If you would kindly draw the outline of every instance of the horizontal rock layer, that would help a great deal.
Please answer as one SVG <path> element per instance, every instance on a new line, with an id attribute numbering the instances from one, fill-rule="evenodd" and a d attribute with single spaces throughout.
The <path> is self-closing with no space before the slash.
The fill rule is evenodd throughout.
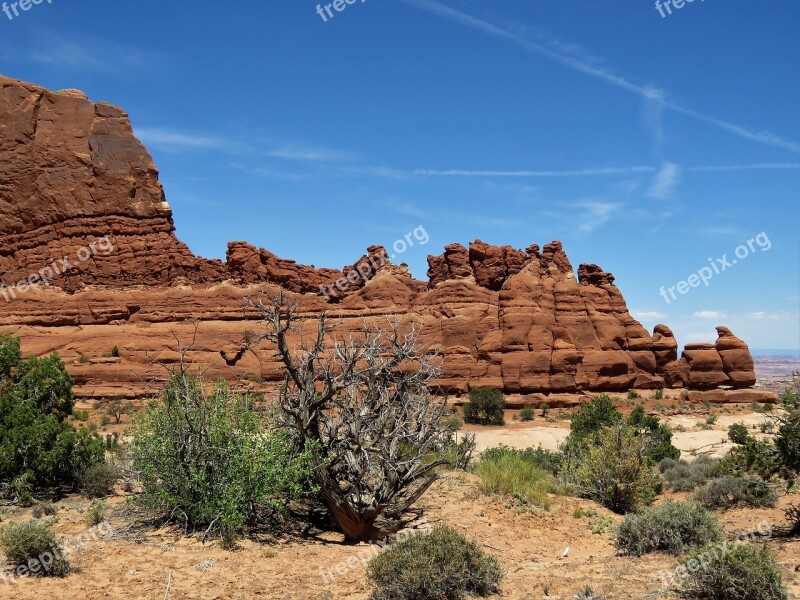
<path id="1" fill-rule="evenodd" d="M 522 250 L 480 242 L 448 245 L 442 255 L 429 257 L 429 282 L 414 280 L 404 265 L 392 265 L 382 246 L 372 246 L 357 262 L 340 270 L 301 265 L 244 242 L 231 242 L 225 262 L 196 257 L 176 238 L 172 217 L 150 155 L 134 136 L 126 113 L 112 105 L 92 103 L 80 92 L 55 92 L 0 77 L 0 230 L 4 242 L 0 250 L 0 332 L 20 335 L 26 353 L 41 354 L 58 349 L 67 360 L 83 396 L 139 397 L 151 393 L 149 382 L 163 377 L 163 369 L 177 360 L 177 345 L 195 341 L 187 357 L 218 377 L 278 381 L 278 366 L 271 348 L 241 349 L 246 332 L 260 327 L 244 309 L 244 296 L 285 291 L 309 318 L 326 311 L 338 319 L 339 336 L 361 326 L 363 319 L 393 317 L 414 320 L 424 325 L 424 341 L 442 354 L 443 372 L 436 384 L 442 391 L 460 393 L 481 384 L 513 393 L 574 393 L 584 390 L 626 390 L 630 388 L 685 387 L 709 391 L 724 385 L 742 389 L 755 383 L 752 358 L 746 344 L 722 327 L 716 345 L 690 345 L 678 360 L 677 341 L 668 327 L 659 324 L 651 335 L 631 315 L 612 275 L 595 264 L 580 265 L 576 274 L 559 241 Z M 122 351 L 120 360 L 103 360 L 114 344 Z"/>

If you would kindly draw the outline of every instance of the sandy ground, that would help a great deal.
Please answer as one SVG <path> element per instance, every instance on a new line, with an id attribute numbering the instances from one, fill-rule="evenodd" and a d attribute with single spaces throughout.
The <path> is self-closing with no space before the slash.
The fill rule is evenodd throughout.
<path id="1" fill-rule="evenodd" d="M 359 556 L 367 557 L 378 547 L 342 545 L 340 535 L 328 533 L 314 539 L 294 539 L 269 545 L 245 540 L 238 551 L 230 552 L 173 531 L 151 532 L 142 543 L 103 539 L 85 544 L 68 557 L 81 570 L 64 579 L 23 578 L 10 585 L 0 585 L 0 598 L 27 600 L 56 597 L 62 600 L 93 600 L 102 599 L 151 600 L 162 599 L 170 577 L 169 600 L 241 600 L 262 598 L 280 600 L 331 599 L 366 600 L 369 590 Z M 611 598 L 678 597 L 661 589 L 659 571 L 675 566 L 674 558 L 664 555 L 651 555 L 636 559 L 617 556 L 610 533 L 592 534 L 587 526 L 590 519 L 574 517 L 575 508 L 590 508 L 619 522 L 620 518 L 586 500 L 556 497 L 551 511 L 521 512 L 509 505 L 508 498 L 482 495 L 473 475 L 456 474 L 436 484 L 420 504 L 428 523 L 447 522 L 482 543 L 488 551 L 498 556 L 506 573 L 498 599 L 530 600 L 548 597 L 571 598 L 587 584 Z M 782 523 L 782 510 L 733 510 L 719 515 L 731 537 L 739 530 L 755 530 L 762 521 Z M 800 595 L 800 573 L 794 572 L 800 562 L 800 540 L 769 542 L 777 552 L 793 597 Z M 68 497 L 59 513 L 55 528 L 60 535 L 72 537 L 83 532 L 85 501 Z M 30 518 L 29 510 L 12 515 L 13 520 Z M 113 517 L 109 525 L 120 529 L 126 522 Z M 335 573 L 340 563 L 342 574 Z M 560 558 L 568 547 L 568 556 Z"/>

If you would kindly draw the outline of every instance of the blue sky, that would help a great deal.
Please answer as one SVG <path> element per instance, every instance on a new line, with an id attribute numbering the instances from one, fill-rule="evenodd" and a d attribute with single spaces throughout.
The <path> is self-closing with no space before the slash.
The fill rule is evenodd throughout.
<path id="1" fill-rule="evenodd" d="M 0 73 L 56 89 L 80 88 L 93 99 L 123 106 L 158 164 L 180 236 L 198 255 L 223 258 L 228 240 L 244 240 L 305 263 L 337 267 L 354 262 L 373 242 L 388 246 L 421 225 L 431 238 L 397 257 L 424 279 L 427 254 L 438 254 L 446 243 L 476 240 L 519 247 L 561 239 L 574 265 L 591 261 L 614 273 L 631 309 L 649 330 L 657 321 L 672 325 L 680 342 L 715 340 L 714 326 L 725 323 L 755 348 L 800 348 L 800 81 L 798 77 L 800 4 L 793 0 L 710 0 L 688 4 L 663 18 L 650 0 L 620 2 L 497 0 L 358 0 L 324 22 L 312 0 L 213 2 L 118 2 L 47 0 L 10 20 L 0 12 Z M 710 264 L 724 258 L 731 266 L 673 300 L 668 290 Z M 744 244 L 748 256 L 732 264 L 737 247 Z M 745 246 L 761 232 L 770 244 Z"/>

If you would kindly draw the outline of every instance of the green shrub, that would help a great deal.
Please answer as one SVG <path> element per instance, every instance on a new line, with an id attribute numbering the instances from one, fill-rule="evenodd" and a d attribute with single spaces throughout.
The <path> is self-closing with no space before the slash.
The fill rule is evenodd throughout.
<path id="1" fill-rule="evenodd" d="M 52 516 L 56 514 L 58 509 L 56 505 L 51 502 L 44 502 L 34 507 L 32 514 L 35 519 L 39 519 L 45 516 Z"/>
<path id="2" fill-rule="evenodd" d="M 597 510 L 592 509 L 588 509 L 578 508 L 574 510 L 573 515 L 574 518 L 579 519 L 585 517 L 594 517 L 598 516 Z"/>
<path id="3" fill-rule="evenodd" d="M 628 555 L 639 556 L 648 553 L 661 551 L 677 555 L 694 547 L 721 540 L 724 531 L 711 512 L 696 502 L 678 502 L 666 501 L 658 506 L 644 509 L 639 512 L 626 515 L 616 532 L 616 547 Z"/>
<path id="4" fill-rule="evenodd" d="M 728 437 L 731 442 L 738 445 L 744 445 L 750 437 L 749 433 L 745 425 L 741 423 L 733 423 L 728 430 Z"/>
<path id="5" fill-rule="evenodd" d="M 792 505 L 785 509 L 785 514 L 788 525 L 786 535 L 794 537 L 800 536 L 800 506 L 796 505 Z"/>
<path id="6" fill-rule="evenodd" d="M 224 381 L 219 381 L 211 393 L 205 393 L 203 381 L 184 373 L 172 374 L 162 399 L 154 402 L 139 415 L 132 429 L 131 456 L 134 469 L 138 472 L 143 489 L 141 500 L 146 506 L 181 516 L 188 527 L 205 529 L 207 533 L 228 537 L 254 521 L 260 510 L 284 508 L 287 501 L 311 490 L 308 452 L 297 453 L 287 436 L 281 433 L 265 433 L 261 419 L 246 397 L 230 392 Z"/>
<path id="7" fill-rule="evenodd" d="M 32 575 L 47 576 L 64 576 L 70 572 L 69 562 L 63 558 L 64 549 L 62 544 L 46 524 L 37 520 L 23 523 L 12 523 L 0 528 L 0 546 L 6 556 L 7 563 L 14 567 L 19 574 L 23 568 Z"/>
<path id="8" fill-rule="evenodd" d="M 120 356 L 120 352 L 118 346 L 116 345 L 114 345 L 111 351 L 111 356 L 115 358 Z"/>
<path id="9" fill-rule="evenodd" d="M 533 421 L 535 417 L 534 409 L 530 406 L 526 406 L 521 410 L 520 415 L 520 419 L 525 422 Z"/>
<path id="10" fill-rule="evenodd" d="M 541 445 L 536 448 L 528 448 L 523 451 L 523 457 L 537 466 L 553 475 L 557 475 L 559 472 L 563 463 L 563 454 L 557 452 L 544 449 Z"/>
<path id="11" fill-rule="evenodd" d="M 642 405 L 636 407 L 626 421 L 628 425 L 635 428 L 639 434 L 647 439 L 646 456 L 654 463 L 658 463 L 667 457 L 676 460 L 680 458 L 680 450 L 671 444 L 672 436 L 671 430 L 656 417 L 646 414 Z"/>
<path id="12" fill-rule="evenodd" d="M 595 591 L 591 586 L 587 585 L 580 591 L 575 595 L 574 600 L 607 600 L 606 596 L 600 593 Z"/>
<path id="13" fill-rule="evenodd" d="M 646 442 L 630 427 L 623 425 L 615 425 L 601 430 L 578 456 L 570 474 L 570 478 L 581 494 L 591 498 L 613 511 L 622 514 L 635 510 L 641 506 L 651 503 L 655 496 L 660 490 L 660 478 L 653 471 L 646 456 Z"/>
<path id="14" fill-rule="evenodd" d="M 546 403 L 542 403 L 539 408 L 540 408 L 542 415 L 543 418 L 547 418 L 550 408 L 548 404 Z"/>
<path id="15" fill-rule="evenodd" d="M 529 448 L 522 450 L 514 449 L 504 445 L 502 445 L 485 450 L 481 455 L 481 459 L 498 461 L 505 456 L 510 454 L 517 455 L 527 462 L 553 475 L 557 475 L 561 468 L 562 462 L 564 458 L 561 453 L 544 449 L 540 446 L 536 448 Z"/>
<path id="16" fill-rule="evenodd" d="M 120 450 L 119 440 L 119 436 L 118 432 L 115 432 L 105 435 L 105 448 L 107 452 L 115 453 Z"/>
<path id="17" fill-rule="evenodd" d="M 467 539 L 449 526 L 436 526 L 430 533 L 419 533 L 392 545 L 368 564 L 368 578 L 374 588 L 370 600 L 460 600 L 469 595 L 485 596 L 494 593 L 503 575 L 499 562 L 493 557 L 486 554 L 478 543 Z"/>
<path id="18" fill-rule="evenodd" d="M 656 400 L 660 400 L 664 398 L 664 391 L 662 388 L 658 388 L 655 392 L 653 398 Z"/>
<path id="19" fill-rule="evenodd" d="M 89 417 L 89 413 L 88 410 L 80 409 L 74 409 L 72 415 L 75 419 L 82 422 L 88 421 Z"/>
<path id="20" fill-rule="evenodd" d="M 703 456 L 690 463 L 683 460 L 665 459 L 659 463 L 659 469 L 668 488 L 680 492 L 690 492 L 703 485 L 720 474 L 720 460 Z"/>
<path id="21" fill-rule="evenodd" d="M 495 389 L 484 387 L 475 387 L 470 390 L 468 402 L 464 406 L 464 417 L 466 422 L 487 425 L 504 425 L 504 420 L 505 400 L 501 391 Z"/>
<path id="22" fill-rule="evenodd" d="M 781 468 L 786 471 L 784 475 L 787 479 L 799 477 L 800 473 L 800 392 L 788 390 L 781 396 L 780 402 L 785 413 L 777 417 L 778 428 L 775 437 L 775 444 Z"/>
<path id="23" fill-rule="evenodd" d="M 103 460 L 103 445 L 85 429 L 76 431 L 65 419 L 73 412 L 74 404 L 71 378 L 57 354 L 43 358 L 21 359 L 19 339 L 0 336 L 0 494 L 13 500 L 24 501 L 40 490 L 74 484 L 77 473 L 90 464 Z"/>
<path id="24" fill-rule="evenodd" d="M 729 475 L 713 479 L 695 492 L 695 499 L 707 507 L 713 509 L 727 509 L 738 506 L 744 506 L 753 508 L 774 507 L 778 499 L 775 491 L 763 481 L 751 478 L 734 477 Z"/>
<path id="25" fill-rule="evenodd" d="M 772 552 L 765 546 L 759 547 L 747 544 L 737 544 L 722 548 L 716 543 L 694 551 L 678 570 L 685 570 L 686 575 L 682 581 L 682 593 L 687 596 L 715 600 L 784 600 L 789 596 L 783 584 L 781 571 Z"/>
<path id="26" fill-rule="evenodd" d="M 581 443 L 589 437 L 605 427 L 619 423 L 623 418 L 615 406 L 613 399 L 607 395 L 601 395 L 594 398 L 589 402 L 581 406 L 579 410 L 571 416 L 571 432 L 570 436 L 574 442 Z"/>
<path id="27" fill-rule="evenodd" d="M 614 521 L 611 517 L 595 516 L 587 525 L 589 530 L 594 534 L 602 534 L 614 526 Z"/>
<path id="28" fill-rule="evenodd" d="M 640 398 L 640 394 L 634 390 L 630 390 L 627 395 L 628 400 L 633 400 L 638 399 Z"/>
<path id="29" fill-rule="evenodd" d="M 95 500 L 91 504 L 86 514 L 86 521 L 89 526 L 94 526 L 98 525 L 104 521 L 106 516 L 107 508 L 106 504 L 103 501 Z"/>
<path id="30" fill-rule="evenodd" d="M 119 471 L 117 467 L 109 462 L 103 461 L 103 462 L 92 464 L 78 474 L 77 478 L 78 482 L 78 489 L 89 498 L 101 498 L 109 495 L 112 489 L 119 477 Z"/>
<path id="31" fill-rule="evenodd" d="M 658 468 L 659 472 L 663 474 L 679 466 L 689 464 L 684 460 L 677 460 L 669 458 L 661 459 L 658 464 Z"/>
<path id="32" fill-rule="evenodd" d="M 782 412 L 767 416 L 770 419 L 761 425 L 762 432 L 774 432 L 774 440 L 761 441 L 749 435 L 743 436 L 740 429 L 737 434 L 738 443 L 723 460 L 722 466 L 723 472 L 732 475 L 754 475 L 767 480 L 779 475 L 790 483 L 800 477 L 800 394 L 788 389 L 781 397 Z M 764 410 L 771 409 L 771 405 L 765 405 Z"/>
<path id="33" fill-rule="evenodd" d="M 754 475 L 766 479 L 770 478 L 781 468 L 776 456 L 775 448 L 771 443 L 759 440 L 753 437 L 748 437 L 744 444 L 735 446 L 722 460 L 720 468 L 723 473 L 736 476 Z"/>
<path id="34" fill-rule="evenodd" d="M 523 502 L 544 508 L 549 510 L 551 504 L 548 495 L 554 491 L 554 487 L 552 478 L 545 469 L 525 455 L 525 451 L 516 450 L 505 447 L 501 447 L 488 450 L 482 454 L 476 465 L 476 472 L 481 479 L 480 488 L 486 494 L 505 494 L 510 495 Z"/>
<path id="35" fill-rule="evenodd" d="M 442 454 L 452 468 L 465 471 L 469 470 L 472 462 L 472 458 L 477 446 L 475 433 L 465 432 L 459 438 L 454 431 L 447 445 Z"/>

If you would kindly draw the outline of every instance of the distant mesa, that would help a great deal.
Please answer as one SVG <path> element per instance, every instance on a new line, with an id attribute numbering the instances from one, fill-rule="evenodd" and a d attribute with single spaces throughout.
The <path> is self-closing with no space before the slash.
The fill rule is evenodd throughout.
<path id="1" fill-rule="evenodd" d="M 110 238 L 114 251 L 97 254 L 25 292 L 0 303 L 0 332 L 22 336 L 24 351 L 38 355 L 58 349 L 69 363 L 81 397 L 141 397 L 151 393 L 146 383 L 159 375 L 159 366 L 178 360 L 175 337 L 189 344 L 196 324 L 197 335 L 188 357 L 196 365 L 225 378 L 256 376 L 268 382 L 278 380 L 278 363 L 269 349 L 241 349 L 244 333 L 258 326 L 243 309 L 243 297 L 282 290 L 291 295 L 309 317 L 326 310 L 337 319 L 343 336 L 367 318 L 407 317 L 423 323 L 425 340 L 443 356 L 443 372 L 436 384 L 441 391 L 458 394 L 481 384 L 512 393 L 564 393 L 686 387 L 694 390 L 745 389 L 756 383 L 753 360 L 747 345 L 725 327 L 719 327 L 717 344 L 689 344 L 679 359 L 678 343 L 667 325 L 657 325 L 652 334 L 631 316 L 613 275 L 594 264 L 581 264 L 576 271 L 558 241 L 521 249 L 475 241 L 466 246 L 450 243 L 440 255 L 429 257 L 428 281 L 414 280 L 404 265 L 395 265 L 382 246 L 372 246 L 352 265 L 334 269 L 302 265 L 245 242 L 230 242 L 225 262 L 197 257 L 175 236 L 175 225 L 150 153 L 133 135 L 127 113 L 111 104 L 93 103 L 75 89 L 56 92 L 0 76 L 0 235 L 0 277 L 7 291 L 59 258 L 72 257 L 102 237 Z M 120 347 L 122 361 L 76 361 L 78 356 L 98 357 L 116 344 Z"/>

